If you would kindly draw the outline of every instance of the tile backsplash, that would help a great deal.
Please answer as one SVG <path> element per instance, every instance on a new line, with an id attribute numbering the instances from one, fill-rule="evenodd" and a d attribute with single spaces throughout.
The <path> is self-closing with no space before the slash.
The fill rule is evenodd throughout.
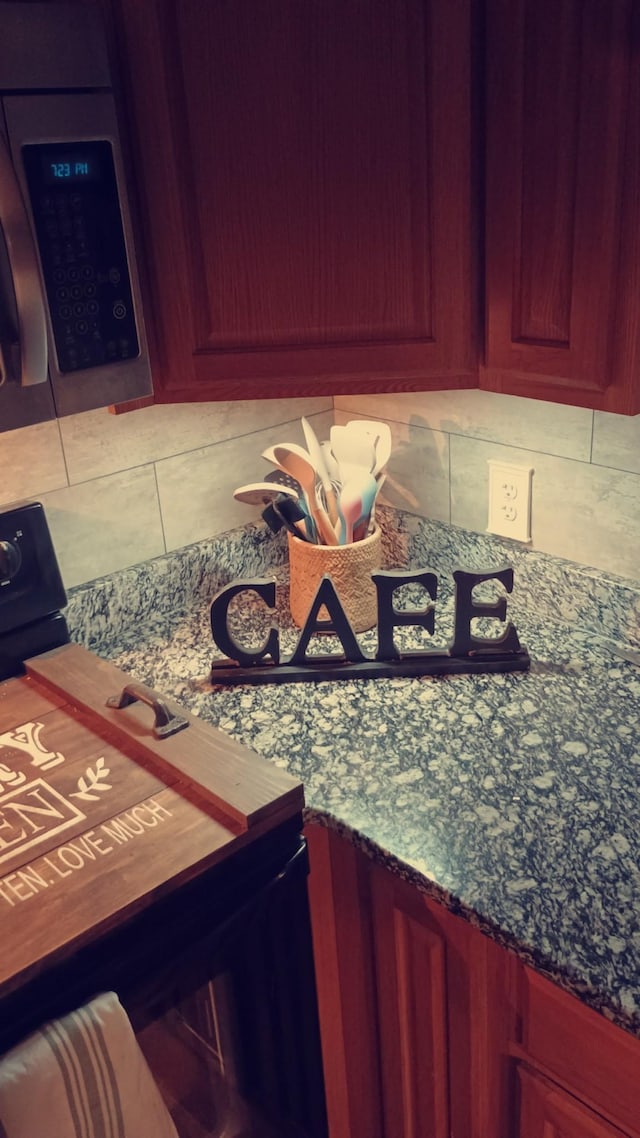
<path id="1" fill-rule="evenodd" d="M 259 511 L 234 501 L 231 493 L 237 485 L 258 479 L 269 468 L 259 454 L 266 446 L 282 440 L 303 442 L 299 416 L 308 415 L 320 436 L 327 437 L 331 422 L 356 417 L 385 419 L 391 426 L 394 445 L 383 497 L 386 504 L 483 533 L 487 528 L 488 458 L 496 458 L 533 466 L 532 545 L 536 549 L 629 577 L 640 578 L 640 420 L 470 389 L 465 391 L 246 402 L 155 406 L 115 417 L 103 409 L 0 435 L 0 506 L 18 499 L 40 500 L 44 504 L 67 587 L 225 531 L 259 516 Z"/>
<path id="2" fill-rule="evenodd" d="M 640 415 L 633 418 L 471 389 L 457 392 L 409 393 L 374 396 L 340 396 L 334 400 L 336 421 L 368 416 L 388 420 L 395 444 L 383 495 L 385 503 L 482 533 L 487 529 L 489 471 L 488 458 L 533 467 L 531 546 L 544 552 L 631 578 L 640 578 Z"/>
<path id="3" fill-rule="evenodd" d="M 331 398 L 154 406 L 115 416 L 104 410 L 87 412 L 49 423 L 0 434 L 0 506 L 18 499 L 42 500 L 67 588 L 227 530 L 259 517 L 259 510 L 235 501 L 231 493 L 238 485 L 261 479 L 270 467 L 259 455 L 269 445 L 282 440 L 304 443 L 299 417 L 306 414 L 320 432 L 328 431 L 333 418 Z"/>

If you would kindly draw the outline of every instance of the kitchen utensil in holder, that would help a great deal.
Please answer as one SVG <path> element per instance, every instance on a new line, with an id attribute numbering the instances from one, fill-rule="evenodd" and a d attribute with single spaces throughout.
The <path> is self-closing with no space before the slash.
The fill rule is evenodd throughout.
<path id="1" fill-rule="evenodd" d="M 377 618 L 377 594 L 370 574 L 381 567 L 382 548 L 380 527 L 376 526 L 371 535 L 360 541 L 345 546 L 329 546 L 312 544 L 299 539 L 288 532 L 290 580 L 290 609 L 293 620 L 298 627 L 303 627 L 322 578 L 326 573 L 330 576 L 343 608 L 355 632 L 363 632 L 375 626 Z M 324 605 L 318 614 L 320 620 L 330 618 Z"/>

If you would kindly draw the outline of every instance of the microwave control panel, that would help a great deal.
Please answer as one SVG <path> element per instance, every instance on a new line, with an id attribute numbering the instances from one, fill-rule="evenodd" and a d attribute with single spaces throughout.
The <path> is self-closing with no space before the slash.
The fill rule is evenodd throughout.
<path id="1" fill-rule="evenodd" d="M 59 371 L 69 373 L 135 358 L 140 354 L 118 190 L 111 142 L 105 140 L 22 145 L 22 153 L 41 262 Z"/>

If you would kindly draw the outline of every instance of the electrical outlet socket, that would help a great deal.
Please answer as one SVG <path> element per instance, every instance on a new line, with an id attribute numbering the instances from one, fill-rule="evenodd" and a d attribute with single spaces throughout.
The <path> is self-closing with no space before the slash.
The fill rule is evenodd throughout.
<path id="1" fill-rule="evenodd" d="M 526 543 L 531 542 L 531 485 L 534 468 L 489 459 L 488 463 L 489 469 L 489 495 L 488 532 Z"/>

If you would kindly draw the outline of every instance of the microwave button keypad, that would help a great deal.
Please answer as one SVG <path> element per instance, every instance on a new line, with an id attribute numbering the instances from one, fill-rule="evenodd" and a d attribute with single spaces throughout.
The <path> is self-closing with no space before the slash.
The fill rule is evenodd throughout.
<path id="1" fill-rule="evenodd" d="M 36 230 L 59 369 L 61 373 L 77 371 L 139 356 L 139 348 L 112 150 L 109 141 L 24 145 L 22 150 Z"/>

